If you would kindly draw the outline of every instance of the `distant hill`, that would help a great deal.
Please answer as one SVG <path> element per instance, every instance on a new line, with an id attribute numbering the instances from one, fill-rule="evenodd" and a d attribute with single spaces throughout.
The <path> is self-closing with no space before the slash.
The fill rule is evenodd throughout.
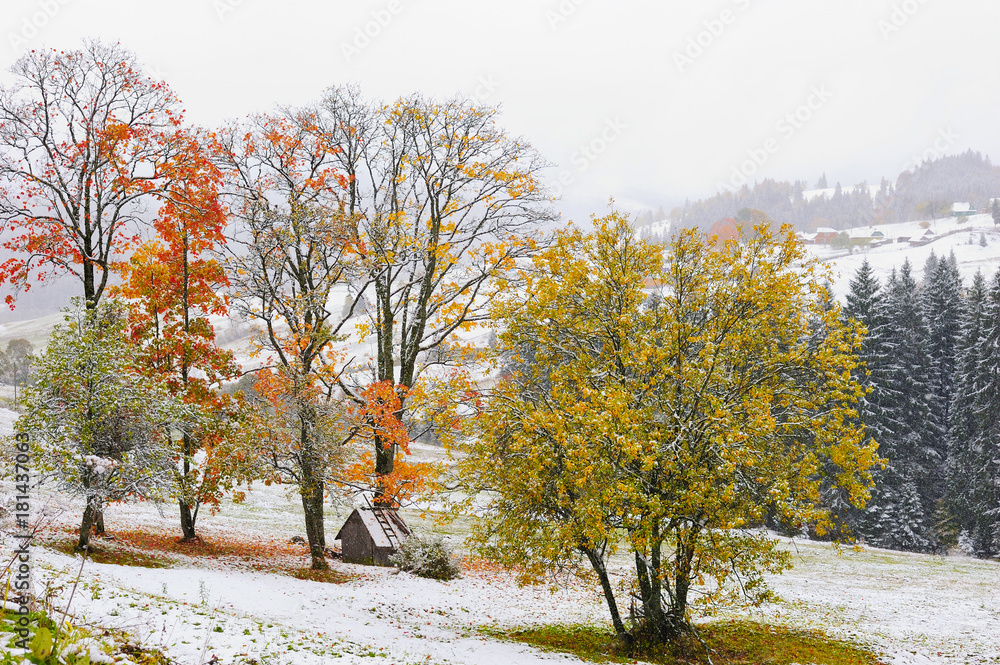
<path id="1" fill-rule="evenodd" d="M 982 214 L 964 218 L 949 217 L 932 220 L 902 222 L 844 230 L 849 236 L 870 237 L 875 230 L 880 231 L 887 242 L 878 246 L 855 246 L 850 249 L 823 244 L 808 244 L 807 248 L 809 252 L 834 269 L 834 277 L 830 286 L 834 295 L 842 301 L 849 290 L 849 283 L 863 262 L 867 260 L 882 284 L 886 284 L 893 270 L 898 270 L 906 260 L 911 264 L 913 276 L 918 282 L 922 280 L 925 266 L 931 253 L 941 258 L 954 254 L 965 287 L 971 283 L 973 275 L 981 270 L 988 279 L 1000 268 L 1000 227 L 995 225 L 990 215 Z"/>
<path id="2" fill-rule="evenodd" d="M 736 192 L 725 192 L 675 208 L 669 218 L 678 227 L 695 227 L 706 231 L 720 220 L 738 217 L 741 210 L 759 210 L 778 223 L 788 223 L 802 231 L 813 231 L 821 226 L 839 230 L 876 224 L 947 217 L 954 202 L 968 202 L 975 210 L 986 211 L 991 198 L 1000 197 L 1000 168 L 992 165 L 988 156 L 970 151 L 959 155 L 941 157 L 899 174 L 893 182 L 883 177 L 878 185 L 865 182 L 844 186 L 839 183 L 829 188 L 825 176 L 812 187 L 802 180 L 791 182 L 768 179 L 742 188 Z"/>

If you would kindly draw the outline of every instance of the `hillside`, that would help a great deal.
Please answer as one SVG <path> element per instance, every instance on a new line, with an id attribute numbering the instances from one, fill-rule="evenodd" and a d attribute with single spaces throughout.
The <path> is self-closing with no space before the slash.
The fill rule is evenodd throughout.
<path id="1" fill-rule="evenodd" d="M 844 230 L 850 235 L 869 235 L 877 229 L 894 242 L 878 247 L 856 247 L 852 250 L 835 249 L 827 245 L 809 245 L 808 249 L 819 259 L 832 266 L 839 277 L 831 284 L 834 295 L 842 300 L 849 289 L 849 281 L 866 258 L 884 285 L 893 269 L 900 267 L 907 259 L 912 266 L 915 279 L 922 280 L 925 263 L 932 252 L 938 256 L 955 254 L 964 283 L 970 283 L 973 275 L 980 269 L 989 278 L 1000 266 L 1000 230 L 989 215 L 976 215 L 963 220 L 948 218 L 860 227 Z M 897 242 L 899 238 L 917 238 L 928 229 L 936 234 L 936 239 L 918 246 L 908 242 Z M 984 237 L 986 245 L 980 245 Z"/>
<path id="2" fill-rule="evenodd" d="M 442 663 L 477 665 L 566 662 L 564 656 L 497 639 L 486 631 L 550 624 L 607 625 L 607 610 L 596 586 L 575 582 L 552 589 L 546 585 L 519 587 L 511 577 L 487 566 L 467 566 L 463 579 L 443 583 L 385 569 L 332 562 L 337 583 L 296 579 L 290 574 L 309 565 L 306 548 L 288 543 L 302 528 L 301 504 L 285 488 L 256 486 L 241 505 L 226 500 L 217 514 L 200 517 L 199 527 L 209 552 L 185 551 L 174 543 L 179 534 L 171 505 L 161 515 L 151 503 L 112 506 L 107 521 L 117 540 L 98 544 L 112 553 L 140 547 L 146 567 L 86 562 L 71 610 L 77 620 L 124 630 L 141 644 L 160 648 L 178 663 L 218 662 L 227 664 L 316 665 L 328 663 Z M 1000 563 L 962 557 L 909 554 L 865 547 L 839 549 L 826 543 L 783 539 L 783 547 L 793 552 L 794 569 L 770 580 L 781 599 L 751 612 L 725 610 L 722 618 L 748 616 L 777 625 L 824 630 L 832 635 L 872 645 L 893 665 L 995 662 L 1000 655 Z M 35 499 L 53 517 L 34 556 L 40 583 L 57 589 L 58 604 L 65 603 L 81 561 L 53 549 L 70 538 L 81 507 L 64 496 L 39 492 Z M 417 509 L 405 511 L 406 520 L 420 533 L 439 533 L 460 549 L 470 523 L 465 516 L 443 527 Z M 347 506 L 329 505 L 327 530 L 331 540 L 348 512 Z M 614 560 L 615 576 L 627 573 L 628 560 Z"/>
<path id="3" fill-rule="evenodd" d="M 855 247 L 851 250 L 836 249 L 827 245 L 808 245 L 809 251 L 822 261 L 832 266 L 838 276 L 831 285 L 834 295 L 841 299 L 847 294 L 850 279 L 866 257 L 884 284 L 894 268 L 898 268 L 906 260 L 910 261 L 916 279 L 921 280 L 925 262 L 932 252 L 939 256 L 947 256 L 954 251 L 964 281 L 968 283 L 978 269 L 988 276 L 1000 269 L 1000 228 L 994 224 L 990 215 L 980 214 L 965 219 L 945 218 L 856 227 L 844 229 L 847 234 L 869 236 L 877 229 L 894 242 L 878 247 Z M 223 317 L 212 317 L 221 346 L 233 351 L 246 369 L 263 364 L 263 360 L 251 358 L 248 350 L 253 328 L 243 322 Z M 0 324 L 0 347 L 15 338 L 26 338 L 37 349 L 41 348 L 53 326 L 62 321 L 62 315 L 57 313 L 34 319 Z M 670 220 L 664 220 L 643 225 L 638 231 L 641 237 L 654 241 L 666 241 L 673 229 Z M 360 342 L 355 339 L 342 344 L 343 351 L 360 362 L 372 356 L 374 350 L 371 342 Z M 483 326 L 471 332 L 462 332 L 463 341 L 482 346 L 488 343 L 489 331 Z M 895 241 L 902 237 L 917 238 L 929 228 L 936 235 L 936 239 L 921 246 Z M 331 296 L 341 304 L 347 291 L 338 291 Z M 354 322 L 363 323 L 363 316 L 359 315 Z M 985 236 L 986 246 L 979 244 Z"/>
<path id="4" fill-rule="evenodd" d="M 988 209 L 991 199 L 1000 196 L 1000 170 L 990 162 L 989 157 L 970 150 L 962 154 L 943 156 L 922 163 L 908 170 L 880 178 L 878 185 L 866 182 L 829 185 L 825 175 L 812 187 L 805 180 L 783 181 L 767 179 L 685 204 L 672 210 L 669 217 L 678 224 L 705 230 L 721 219 L 738 217 L 741 210 L 757 210 L 778 223 L 789 224 L 802 231 L 810 231 L 822 226 L 840 230 L 864 225 L 921 220 L 945 215 L 954 202 L 968 202 L 977 210 Z"/>

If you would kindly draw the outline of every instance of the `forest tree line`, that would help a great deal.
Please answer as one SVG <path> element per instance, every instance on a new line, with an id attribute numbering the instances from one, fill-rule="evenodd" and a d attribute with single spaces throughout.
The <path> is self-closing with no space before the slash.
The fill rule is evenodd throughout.
<path id="1" fill-rule="evenodd" d="M 1000 169 L 990 163 L 989 157 L 970 150 L 958 155 L 943 156 L 923 163 L 900 174 L 894 183 L 883 177 L 878 184 L 865 182 L 842 186 L 839 182 L 829 186 L 825 173 L 813 186 L 802 180 L 791 182 L 768 179 L 745 186 L 735 192 L 725 191 L 706 199 L 689 202 L 671 211 L 670 219 L 684 226 L 707 230 L 720 219 L 735 218 L 738 211 L 745 208 L 761 210 L 776 222 L 790 224 L 800 231 L 810 232 L 821 226 L 839 230 L 877 224 L 930 219 L 949 216 L 952 203 L 969 202 L 975 210 L 989 212 L 991 199 L 1000 197 Z M 803 196 L 804 191 L 830 188 L 835 191 L 826 195 Z"/>
<path id="2" fill-rule="evenodd" d="M 888 461 L 885 468 L 876 472 L 872 497 L 864 510 L 841 510 L 842 520 L 869 545 L 920 552 L 941 552 L 956 546 L 980 558 L 1000 555 L 1000 271 L 990 279 L 978 272 L 970 284 L 963 284 L 954 255 L 940 258 L 932 254 L 926 263 L 922 284 L 914 279 L 909 261 L 893 272 L 886 284 L 880 284 L 866 260 L 853 277 L 843 314 L 868 328 L 861 355 L 866 367 L 858 378 L 870 391 L 859 406 L 859 417 L 871 437 L 879 443 L 879 454 Z"/>

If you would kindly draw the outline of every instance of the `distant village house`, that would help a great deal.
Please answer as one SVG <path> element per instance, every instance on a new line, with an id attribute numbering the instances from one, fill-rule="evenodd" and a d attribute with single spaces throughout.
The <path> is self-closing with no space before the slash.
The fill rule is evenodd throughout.
<path id="1" fill-rule="evenodd" d="M 977 214 L 977 212 L 969 202 L 954 202 L 951 208 L 951 213 L 953 217 L 968 217 Z"/>

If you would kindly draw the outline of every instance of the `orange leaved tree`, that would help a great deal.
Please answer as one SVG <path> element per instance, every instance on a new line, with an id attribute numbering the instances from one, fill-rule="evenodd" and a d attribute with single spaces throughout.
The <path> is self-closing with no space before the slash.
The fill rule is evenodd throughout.
<path id="1" fill-rule="evenodd" d="M 239 373 L 232 352 L 218 348 L 210 315 L 225 316 L 229 309 L 221 290 L 229 284 L 218 255 L 226 241 L 224 234 L 226 216 L 220 203 L 221 171 L 211 162 L 205 144 L 207 137 L 193 133 L 185 137 L 189 143 L 184 154 L 201 156 L 197 161 L 190 159 L 185 176 L 174 181 L 154 223 L 156 239 L 140 247 L 122 268 L 123 284 L 114 290 L 131 302 L 130 329 L 132 341 L 140 346 L 139 361 L 146 372 L 161 382 L 173 396 L 191 407 L 192 420 L 180 428 L 177 450 L 177 490 L 183 539 L 194 540 L 196 521 L 201 504 L 218 505 L 222 492 L 239 467 L 216 453 L 216 443 L 231 436 L 236 405 L 231 397 L 218 391 L 224 381 L 235 379 Z"/>
<path id="2" fill-rule="evenodd" d="M 305 515 L 306 532 L 314 569 L 326 569 L 323 507 L 327 486 L 342 466 L 346 444 L 362 430 L 357 422 L 367 422 L 380 431 L 386 428 L 376 420 L 356 419 L 348 412 L 339 385 L 346 362 L 337 346 L 344 324 L 351 318 L 358 299 L 343 307 L 350 285 L 357 285 L 356 259 L 357 249 L 353 220 L 341 202 L 348 183 L 332 159 L 338 148 L 308 112 L 290 112 L 257 116 L 219 132 L 216 159 L 226 175 L 228 203 L 237 224 L 230 254 L 229 272 L 235 309 L 259 327 L 258 348 L 268 354 L 269 362 L 257 375 L 256 392 L 263 397 L 248 444 L 266 482 L 291 482 L 298 486 Z"/>
<path id="3" fill-rule="evenodd" d="M 136 243 L 144 209 L 158 205 L 168 194 L 177 180 L 187 177 L 200 158 L 181 133 L 183 110 L 178 99 L 166 84 L 144 76 L 133 54 L 118 45 L 89 41 L 75 51 L 35 50 L 22 56 L 12 67 L 15 84 L 0 90 L 0 223 L 2 227 L 2 248 L 11 255 L 0 265 L 0 284 L 9 284 L 16 292 L 29 289 L 32 281 L 70 273 L 81 279 L 86 307 L 95 308 L 107 288 L 113 268 Z M 13 307 L 14 297 L 9 295 L 6 302 Z"/>

